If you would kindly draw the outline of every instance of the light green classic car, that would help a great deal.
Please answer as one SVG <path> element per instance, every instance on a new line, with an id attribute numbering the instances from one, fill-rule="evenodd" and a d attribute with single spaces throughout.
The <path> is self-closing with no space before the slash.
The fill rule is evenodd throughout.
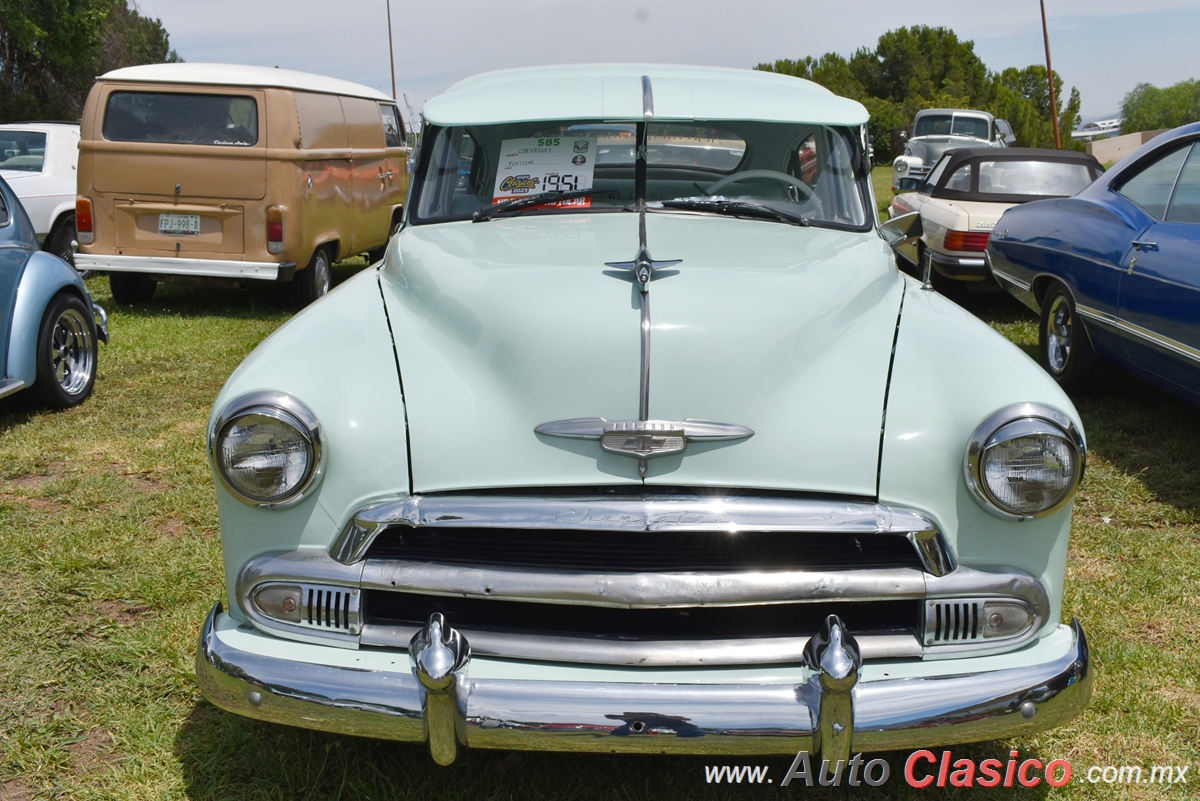
<path id="1" fill-rule="evenodd" d="M 576 751 L 732 754 L 812 753 L 836 761 L 854 753 L 992 739 L 1046 729 L 1073 718 L 1089 700 L 1093 675 L 1081 626 L 1059 622 L 1073 496 L 1084 471 L 1085 448 L 1077 411 L 1050 378 L 996 332 L 897 270 L 872 197 L 864 107 L 806 81 L 776 74 L 695 67 L 589 65 L 501 71 L 463 81 L 429 102 L 405 221 L 382 260 L 292 319 L 243 362 L 218 396 L 208 433 L 222 526 L 229 610 L 217 603 L 203 627 L 196 664 L 201 689 L 214 704 L 240 715 L 327 731 L 429 744 L 434 760 L 449 764 L 463 747 Z"/>

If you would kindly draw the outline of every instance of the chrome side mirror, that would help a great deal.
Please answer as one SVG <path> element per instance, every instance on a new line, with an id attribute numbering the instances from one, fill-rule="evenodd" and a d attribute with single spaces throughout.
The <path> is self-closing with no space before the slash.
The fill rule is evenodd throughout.
<path id="1" fill-rule="evenodd" d="M 920 268 L 919 253 L 920 240 L 923 233 L 923 226 L 919 212 L 913 212 L 892 219 L 882 224 L 879 230 L 885 241 L 897 255 L 916 266 Z M 927 280 L 927 276 L 922 276 L 923 280 Z"/>

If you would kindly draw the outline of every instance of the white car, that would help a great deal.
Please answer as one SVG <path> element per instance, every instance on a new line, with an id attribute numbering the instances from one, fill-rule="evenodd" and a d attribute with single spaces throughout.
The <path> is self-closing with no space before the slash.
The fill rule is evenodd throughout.
<path id="1" fill-rule="evenodd" d="M 1059 198 L 1074 195 L 1102 174 L 1104 169 L 1094 157 L 1086 153 L 1025 148 L 959 148 L 946 153 L 934 166 L 927 179 L 902 178 L 902 193 L 895 196 L 888 211 L 893 219 L 919 212 L 919 225 L 908 229 L 911 246 L 897 248 L 897 253 L 914 266 L 919 276 L 930 281 L 935 288 L 946 290 L 958 283 L 966 288 L 997 289 L 983 255 L 992 231 L 1002 214 L 1015 205 L 1044 198 Z"/>
<path id="2" fill-rule="evenodd" d="M 78 149 L 80 126 L 74 123 L 56 122 L 24 122 L 0 125 L 0 173 L 21 201 L 34 226 L 39 246 L 73 264 L 73 243 L 76 237 L 75 213 Z"/>

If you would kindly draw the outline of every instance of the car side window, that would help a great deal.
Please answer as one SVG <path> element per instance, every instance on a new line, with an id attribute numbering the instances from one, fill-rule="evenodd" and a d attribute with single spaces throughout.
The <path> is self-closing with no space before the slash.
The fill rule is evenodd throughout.
<path id="1" fill-rule="evenodd" d="M 1190 148 L 1184 147 L 1167 154 L 1149 165 L 1117 187 L 1115 191 L 1132 201 L 1156 219 L 1163 220 L 1171 193 Z"/>
<path id="2" fill-rule="evenodd" d="M 10 213 L 3 195 L 0 193 L 0 227 L 5 226 L 10 222 Z"/>
<path id="3" fill-rule="evenodd" d="M 400 147 L 405 144 L 403 127 L 396 107 L 380 103 L 379 107 L 385 134 L 386 147 Z"/>
<path id="4" fill-rule="evenodd" d="M 951 174 L 944 189 L 952 191 L 961 191 L 965 192 L 970 191 L 971 175 L 971 164 L 964 164 Z"/>
<path id="5" fill-rule="evenodd" d="M 1188 157 L 1182 168 L 1166 213 L 1166 221 L 1200 224 L 1200 145 L 1193 144 Z"/>
<path id="6" fill-rule="evenodd" d="M 937 185 L 946 169 L 949 159 L 943 158 L 936 164 L 926 179 L 923 185 L 922 191 L 928 193 L 931 189 Z"/>

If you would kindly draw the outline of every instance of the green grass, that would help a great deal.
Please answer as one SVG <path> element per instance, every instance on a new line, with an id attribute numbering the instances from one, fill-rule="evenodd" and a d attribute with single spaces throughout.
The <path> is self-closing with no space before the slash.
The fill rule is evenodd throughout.
<path id="1" fill-rule="evenodd" d="M 217 514 L 204 455 L 204 425 L 213 398 L 237 362 L 294 311 L 266 286 L 241 292 L 164 287 L 154 302 L 129 312 L 113 305 L 103 278 L 90 282 L 98 300 L 110 310 L 113 344 L 102 349 L 97 394 L 78 409 L 54 415 L 22 404 L 19 395 L 0 404 L 0 799 L 494 799 L 771 798 L 802 795 L 802 789 L 777 787 L 791 760 L 777 757 L 731 759 L 469 752 L 451 768 L 435 767 L 424 748 L 301 731 L 226 715 L 200 698 L 193 679 L 194 638 L 207 610 L 223 591 Z M 1194 408 L 1130 378 L 1106 397 L 1080 401 L 1092 453 L 1077 505 L 1065 598 L 1066 616 L 1080 616 L 1090 636 L 1097 675 L 1095 698 L 1081 718 L 1048 734 L 954 749 L 957 755 L 1006 759 L 1011 747 L 1042 760 L 1069 759 L 1080 773 L 1090 765 L 1200 765 L 1200 494 L 1200 417 Z M 1186 788 L 1118 788 L 1076 782 L 1062 790 L 973 791 L 970 798 L 1185 798 Z M 1037 336 L 1031 315 L 1003 296 L 968 301 L 973 309 L 1029 352 Z M 704 784 L 705 764 L 768 764 L 777 785 L 728 787 Z M 888 754 L 893 774 L 885 797 L 925 798 L 902 784 L 903 754 Z M 337 278 L 362 267 L 339 266 Z M 848 791 L 832 792 L 814 797 L 848 797 Z"/>
<path id="2" fill-rule="evenodd" d="M 881 220 L 886 221 L 888 217 L 887 210 L 894 196 L 891 186 L 892 169 L 890 165 L 877 165 L 872 170 L 872 183 Z"/>

